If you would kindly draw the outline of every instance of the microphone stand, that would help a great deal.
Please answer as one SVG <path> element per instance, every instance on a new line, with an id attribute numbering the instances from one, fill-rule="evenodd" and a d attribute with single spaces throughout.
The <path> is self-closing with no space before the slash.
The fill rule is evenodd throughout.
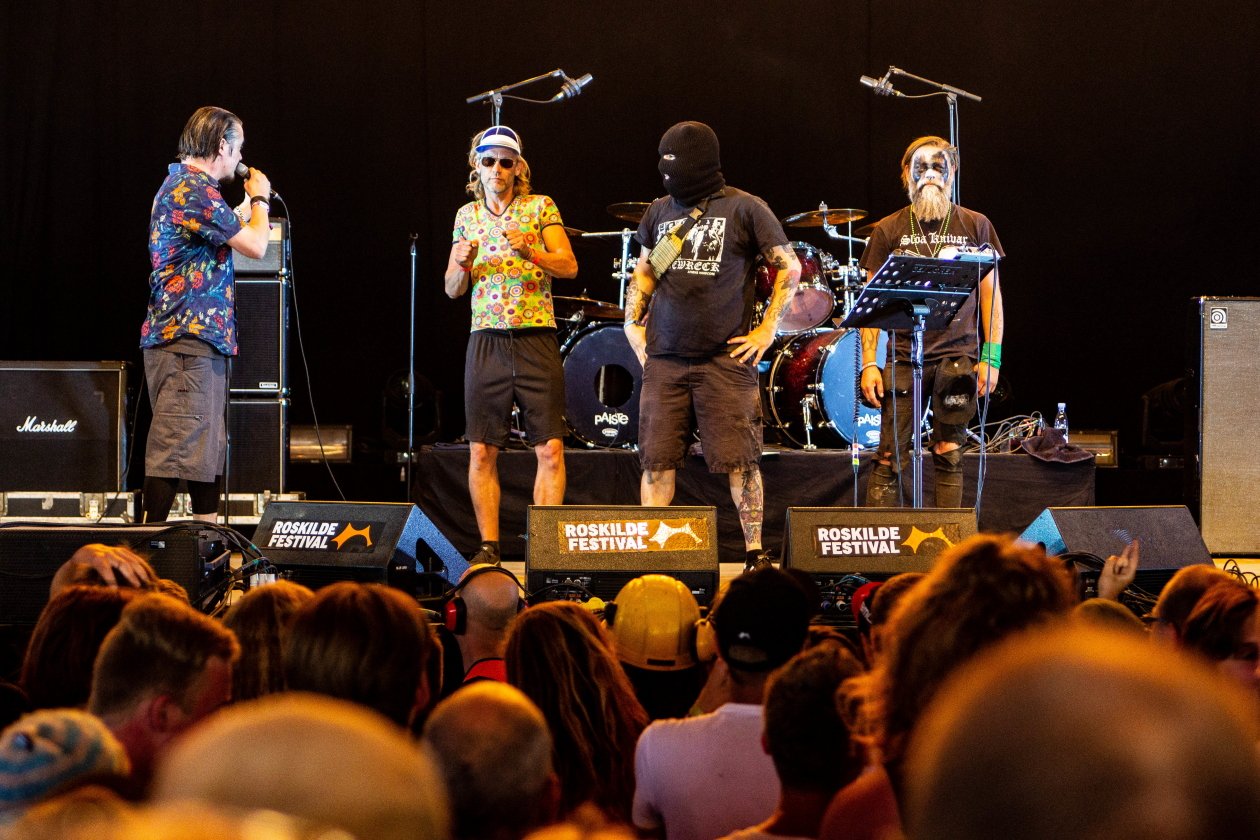
<path id="1" fill-rule="evenodd" d="M 415 342 L 416 320 L 416 259 L 417 253 L 416 242 L 419 235 L 413 232 L 410 236 L 410 319 L 407 406 L 407 451 L 404 471 L 405 481 L 405 500 L 411 501 L 412 467 L 414 460 L 414 404 L 415 382 Z"/>
<path id="2" fill-rule="evenodd" d="M 958 150 L 960 141 L 960 129 L 958 113 L 958 102 L 959 96 L 977 102 L 982 102 L 982 97 L 951 85 L 930 80 L 893 66 L 889 66 L 889 74 L 905 77 L 937 89 L 943 93 L 947 99 L 949 116 L 949 139 L 952 146 Z M 960 204 L 960 174 L 957 170 L 954 174 L 954 182 L 951 200 L 956 204 Z M 961 152 L 957 150 L 959 161 L 961 161 Z"/>
<path id="3" fill-rule="evenodd" d="M 466 104 L 475 104 L 486 100 L 490 100 L 492 111 L 492 125 L 499 126 L 504 93 L 549 78 L 564 78 L 563 70 L 558 68 L 553 71 L 477 94 L 466 99 Z"/>

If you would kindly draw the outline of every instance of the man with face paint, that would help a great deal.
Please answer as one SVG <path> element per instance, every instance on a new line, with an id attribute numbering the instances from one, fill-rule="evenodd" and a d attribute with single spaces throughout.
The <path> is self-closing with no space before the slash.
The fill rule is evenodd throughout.
<path id="1" fill-rule="evenodd" d="M 726 474 L 743 531 L 748 569 L 770 565 L 762 546 L 763 492 L 759 463 L 762 445 L 762 424 L 757 365 L 773 341 L 778 323 L 799 282 L 800 265 L 778 220 L 762 199 L 726 185 L 721 169 L 718 138 L 710 127 L 700 122 L 678 122 L 659 141 L 659 167 L 668 195 L 655 200 L 646 211 L 636 235 L 643 249 L 626 293 L 625 335 L 644 367 L 640 401 L 641 503 L 652 507 L 673 502 L 676 470 L 683 465 L 691 432 L 697 425 L 708 471 Z M 659 274 L 649 259 L 654 247 L 694 214 L 698 216 L 672 262 Z M 755 271 L 759 254 L 776 271 L 773 291 L 760 324 L 753 328 Z"/>
<path id="2" fill-rule="evenodd" d="M 476 199 L 459 209 L 454 224 L 453 243 L 444 280 L 447 295 L 455 299 L 472 289 L 472 331 L 467 349 L 464 384 L 467 439 L 470 445 L 469 489 L 482 543 L 472 562 L 499 565 L 499 512 L 501 492 L 497 467 L 497 455 L 508 442 L 510 417 L 514 403 L 520 409 L 526 437 L 538 460 L 532 501 L 538 505 L 562 505 L 566 480 L 563 452 L 565 394 L 552 297 L 552 277 L 571 279 L 577 275 L 577 263 L 556 205 L 549 196 L 531 194 L 530 169 L 523 156 L 520 137 L 513 129 L 499 124 L 475 135 L 467 158 L 471 169 L 466 190 Z"/>
<path id="3" fill-rule="evenodd" d="M 187 121 L 178 143 L 179 162 L 168 165 L 168 174 L 153 201 L 149 231 L 150 297 L 140 341 L 153 416 L 146 447 L 143 505 L 145 522 L 166 521 L 181 479 L 187 483 L 194 519 L 215 522 L 226 455 L 225 407 L 228 394 L 228 362 L 237 352 L 233 251 L 260 260 L 269 243 L 269 179 L 257 169 L 249 169 L 244 186 L 249 203 L 237 214 L 224 200 L 218 186 L 234 179 L 242 158 L 244 131 L 240 118 L 224 109 L 209 106 L 198 109 Z"/>
<path id="4" fill-rule="evenodd" d="M 977 397 L 989 394 L 997 384 L 1003 334 L 1003 305 L 995 271 L 988 272 L 945 330 L 926 332 L 924 350 L 924 397 L 932 396 L 933 422 L 931 450 L 935 476 L 935 507 L 962 507 L 962 444 L 966 439 L 967 424 L 975 414 Z M 914 140 L 903 154 L 901 178 L 911 205 L 879 221 L 862 256 L 861 266 L 870 276 L 893 254 L 948 258 L 962 249 L 989 245 L 998 256 L 1004 254 L 996 233 L 987 216 L 952 203 L 950 196 L 958 165 L 957 150 L 941 137 L 927 136 Z M 891 347 L 895 347 L 895 365 L 881 364 L 876 358 L 879 330 L 862 329 L 861 391 L 866 401 L 882 409 L 881 436 L 875 464 L 868 481 L 867 505 L 892 508 L 901 505 L 901 476 L 911 470 L 912 424 L 912 370 L 910 364 L 910 331 L 896 331 Z"/>

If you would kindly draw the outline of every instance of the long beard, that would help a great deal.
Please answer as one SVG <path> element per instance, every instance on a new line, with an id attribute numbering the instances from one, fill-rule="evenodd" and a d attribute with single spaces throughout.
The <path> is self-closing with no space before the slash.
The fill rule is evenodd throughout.
<path id="1" fill-rule="evenodd" d="M 950 198 L 947 188 L 938 189 L 929 187 L 925 185 L 925 187 L 911 190 L 910 195 L 911 204 L 915 214 L 920 220 L 929 222 L 943 220 L 950 208 Z"/>

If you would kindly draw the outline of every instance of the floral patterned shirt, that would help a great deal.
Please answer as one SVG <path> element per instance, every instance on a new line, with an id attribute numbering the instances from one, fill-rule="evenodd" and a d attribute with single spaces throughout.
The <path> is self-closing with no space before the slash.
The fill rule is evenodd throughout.
<path id="1" fill-rule="evenodd" d="M 243 226 L 219 192 L 217 180 L 194 166 L 178 163 L 169 165 L 168 175 L 154 199 L 150 221 L 149 250 L 152 268 L 147 315 L 141 329 L 141 348 L 160 347 L 186 335 L 202 340 L 226 355 L 237 355 L 232 249 L 227 243 Z"/>
<path id="2" fill-rule="evenodd" d="M 551 287 L 552 278 L 536 265 L 516 255 L 510 247 L 505 231 L 515 227 L 524 232 L 526 240 L 535 250 L 545 250 L 541 232 L 545 226 L 562 224 L 560 213 L 550 197 L 542 195 L 516 196 L 500 217 L 491 213 L 483 201 L 472 202 L 461 208 L 456 215 L 452 241 L 458 241 L 461 236 L 479 244 L 471 271 L 472 330 L 496 329 L 500 330 L 555 326 Z"/>

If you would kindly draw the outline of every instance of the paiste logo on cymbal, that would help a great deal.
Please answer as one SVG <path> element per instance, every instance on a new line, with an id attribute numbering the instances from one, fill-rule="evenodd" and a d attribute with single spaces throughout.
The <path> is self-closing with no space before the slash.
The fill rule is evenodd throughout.
<path id="1" fill-rule="evenodd" d="M 557 523 L 560 551 L 567 553 L 621 553 L 704 550 L 710 547 L 711 537 L 706 519 L 689 517 L 677 519 L 636 519 L 589 521 L 561 521 Z"/>

